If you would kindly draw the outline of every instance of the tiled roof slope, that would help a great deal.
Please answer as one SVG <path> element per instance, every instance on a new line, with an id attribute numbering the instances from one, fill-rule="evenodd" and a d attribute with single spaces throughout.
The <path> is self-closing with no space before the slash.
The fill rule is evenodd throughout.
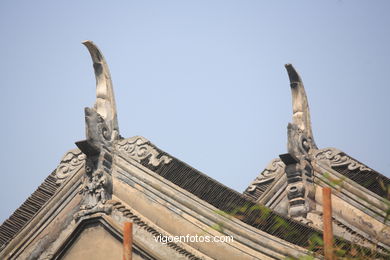
<path id="1" fill-rule="evenodd" d="M 316 229 L 287 217 L 280 215 L 265 207 L 260 206 L 248 197 L 234 190 L 229 188 L 172 156 L 163 151 L 152 144 L 151 145 L 159 152 L 160 156 L 167 156 L 173 159 L 169 164 L 160 164 L 156 166 L 151 165 L 148 158 L 142 159 L 141 164 L 151 170 L 168 180 L 191 193 L 197 197 L 207 202 L 223 212 L 230 213 L 235 217 L 248 224 L 258 229 L 296 245 L 306 248 L 310 248 L 310 242 L 313 237 L 322 237 L 322 231 Z M 348 251 L 351 249 L 351 244 L 340 238 L 335 238 L 335 244 L 341 246 Z M 369 252 L 369 250 L 361 247 L 360 250 Z M 382 256 L 378 255 L 379 259 Z M 317 248 L 316 250 L 322 251 Z M 386 251 L 383 247 L 382 250 Z"/>
<path id="2" fill-rule="evenodd" d="M 233 190 L 168 154 L 151 144 L 156 150 L 160 152 L 160 156 L 168 156 L 174 159 L 168 164 L 160 164 L 156 166 L 151 165 L 146 157 L 141 164 L 194 195 L 214 206 L 218 209 L 225 212 L 230 213 L 235 217 L 248 224 L 258 229 L 296 245 L 306 248 L 310 247 L 310 239 L 314 236 L 322 237 L 322 232 L 292 219 L 278 214 L 264 207 L 258 207 L 256 203 L 247 196 Z M 55 171 L 50 174 L 31 196 L 0 226 L 0 251 L 24 228 L 35 215 L 57 191 L 60 185 L 56 183 Z M 347 171 L 344 167 L 334 168 L 353 180 L 362 181 L 355 176 L 358 172 Z M 343 244 L 343 248 L 348 250 L 351 246 L 349 243 L 337 237 L 335 243 L 339 245 Z M 369 189 L 378 191 L 378 188 L 371 183 L 366 185 Z M 384 176 L 375 172 L 379 177 L 383 178 Z M 385 177 L 386 183 L 389 180 Z M 382 250 L 386 251 L 383 247 Z"/>
<path id="3" fill-rule="evenodd" d="M 345 165 L 341 166 L 332 166 L 332 170 L 333 169 L 341 174 L 346 177 L 350 179 L 383 198 L 388 198 L 389 195 L 387 189 L 390 189 L 390 179 L 387 177 L 372 169 L 367 167 L 371 171 L 363 170 L 359 169 L 359 168 L 351 170 Z M 345 154 L 347 156 L 361 164 L 360 162 Z"/>
<path id="4" fill-rule="evenodd" d="M 389 199 L 389 195 L 388 191 L 390 188 L 390 179 L 355 159 L 342 151 L 335 148 L 322 148 L 324 149 L 317 150 L 314 154 L 314 158 L 321 164 L 322 161 L 326 165 L 331 167 L 331 168 L 347 178 L 353 181 L 367 189 L 372 192 L 383 198 Z"/>
<path id="5" fill-rule="evenodd" d="M 6 220 L 3 223 L 0 227 L 0 251 L 8 244 L 10 240 L 14 238 L 18 232 L 22 230 L 29 222 L 34 216 L 45 204 L 56 192 L 60 185 L 56 184 L 55 171 L 53 171 L 43 182 L 17 210 Z"/>
<path id="6" fill-rule="evenodd" d="M 249 192 L 249 187 L 245 190 L 243 194 L 249 197 L 254 200 L 256 200 L 261 197 L 264 193 L 271 185 L 274 181 L 275 180 L 269 180 L 271 181 L 261 183 L 261 184 L 256 185 L 254 192 Z"/>

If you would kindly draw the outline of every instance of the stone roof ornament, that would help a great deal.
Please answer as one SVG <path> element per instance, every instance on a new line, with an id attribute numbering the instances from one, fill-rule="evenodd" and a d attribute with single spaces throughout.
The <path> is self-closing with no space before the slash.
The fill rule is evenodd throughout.
<path id="1" fill-rule="evenodd" d="M 312 148 L 317 149 L 314 139 L 312 131 L 310 115 L 308 101 L 302 80 L 298 73 L 295 69 L 292 64 L 286 64 L 285 67 L 288 73 L 292 95 L 293 118 L 292 124 L 288 125 L 289 132 L 293 131 L 297 131 L 301 132 L 305 139 L 301 140 L 301 144 L 298 144 L 306 151 L 299 151 L 305 153 Z M 288 147 L 289 151 L 294 150 L 298 147 Z M 289 146 L 294 144 L 289 142 Z M 291 126 L 295 124 L 295 127 Z"/>
<path id="2" fill-rule="evenodd" d="M 113 160 L 114 142 L 119 139 L 119 130 L 113 88 L 110 73 L 106 62 L 102 54 L 95 44 L 91 41 L 82 42 L 89 51 L 92 59 L 96 80 L 96 100 L 93 108 L 85 108 L 86 134 L 86 140 L 75 143 L 81 151 L 86 155 L 85 172 L 80 192 L 83 196 L 83 201 L 78 212 L 73 216 L 77 219 L 83 216 L 100 212 L 110 214 L 112 210 L 112 171 L 111 167 Z"/>
<path id="3" fill-rule="evenodd" d="M 317 149 L 312 133 L 309 108 L 307 98 L 301 78 L 295 69 L 291 64 L 286 64 L 285 66 L 288 73 L 292 95 L 293 117 L 292 123 L 288 123 L 288 153 L 279 156 L 286 166 L 285 171 L 288 183 L 286 189 L 289 202 L 288 212 L 289 216 L 307 223 L 307 215 L 314 207 L 314 201 L 315 191 L 313 183 L 313 170 L 311 164 L 311 151 Z"/>
<path id="4" fill-rule="evenodd" d="M 87 48 L 91 56 L 93 62 L 93 66 L 96 79 L 96 100 L 94 106 L 94 108 L 99 115 L 103 118 L 107 125 L 112 136 L 111 135 L 111 140 L 118 139 L 119 133 L 119 129 L 117 119 L 117 115 L 115 99 L 111 77 L 109 69 L 105 59 L 101 52 L 95 44 L 91 41 L 84 41 L 83 43 Z"/>

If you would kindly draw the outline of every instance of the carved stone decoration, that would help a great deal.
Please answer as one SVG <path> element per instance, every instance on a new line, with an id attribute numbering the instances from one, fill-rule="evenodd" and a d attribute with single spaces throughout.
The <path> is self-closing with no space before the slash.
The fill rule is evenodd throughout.
<path id="1" fill-rule="evenodd" d="M 71 176 L 83 167 L 84 167 L 85 163 L 86 156 L 78 149 L 74 149 L 70 151 L 69 151 L 65 154 L 56 170 L 55 174 L 56 180 L 57 178 L 56 183 L 59 184 L 63 183 L 67 178 Z"/>
<path id="2" fill-rule="evenodd" d="M 297 125 L 298 128 L 302 130 L 305 134 L 308 143 L 311 147 L 316 149 L 317 147 L 314 141 L 311 124 L 309 105 L 303 83 L 298 73 L 295 69 L 291 64 L 286 64 L 285 67 L 288 73 L 292 95 L 293 115 L 293 124 Z"/>
<path id="3" fill-rule="evenodd" d="M 248 187 L 245 192 L 253 193 L 256 189 L 257 186 L 265 183 L 272 182 L 275 178 L 277 176 L 281 173 L 284 172 L 285 166 L 285 164 L 278 158 L 273 160 L 267 165 L 267 166 L 260 174 Z"/>
<path id="4" fill-rule="evenodd" d="M 112 171 L 111 167 L 113 159 L 112 155 L 113 145 L 119 138 L 119 130 L 117 120 L 116 109 L 110 74 L 107 65 L 103 56 L 97 47 L 90 40 L 83 43 L 88 49 L 91 55 L 96 79 L 96 101 L 93 108 L 85 108 L 86 134 L 87 139 L 76 143 L 77 147 L 86 155 L 85 172 L 80 192 L 83 196 L 83 200 L 79 211 L 73 216 L 77 219 L 83 216 L 99 212 L 110 214 L 112 209 L 111 196 L 112 198 Z"/>
<path id="5" fill-rule="evenodd" d="M 154 166 L 158 166 L 163 163 L 164 164 L 169 164 L 173 159 L 165 155 L 161 155 L 150 143 L 150 141 L 143 137 L 139 136 L 136 136 L 131 138 L 118 141 L 116 145 L 116 149 L 124 152 L 131 158 L 139 162 L 144 159 L 148 158 L 148 163 Z"/>
<path id="6" fill-rule="evenodd" d="M 290 216 L 307 223 L 307 213 L 314 209 L 315 190 L 313 176 L 313 170 L 311 164 L 311 152 L 317 149 L 312 132 L 309 108 L 307 98 L 301 78 L 295 69 L 291 64 L 287 64 L 286 67 L 289 77 L 292 94 L 293 114 L 293 123 L 288 123 L 288 154 L 279 155 L 286 166 L 285 170 L 288 183 L 286 189 L 289 205 L 288 212 Z"/>
<path id="7" fill-rule="evenodd" d="M 107 126 L 112 134 L 117 135 L 119 134 L 119 128 L 117 120 L 117 116 L 115 98 L 110 72 L 107 64 L 102 54 L 95 44 L 91 41 L 84 41 L 83 43 L 89 51 L 93 62 L 94 71 L 96 80 L 96 99 L 94 107 L 95 111 L 108 123 Z"/>
<path id="8" fill-rule="evenodd" d="M 315 192 L 313 180 L 313 171 L 310 163 L 306 160 L 297 161 L 291 154 L 287 153 L 280 156 L 282 160 L 286 165 L 285 171 L 287 178 L 287 185 L 286 189 L 287 195 L 289 202 L 288 212 L 289 216 L 295 218 L 304 222 L 307 222 L 306 218 L 308 213 L 314 208 L 314 200 Z"/>
<path id="9" fill-rule="evenodd" d="M 113 187 L 112 186 L 111 170 L 112 160 L 111 152 L 104 146 L 102 150 L 98 155 L 87 158 L 86 169 L 86 173 L 83 178 L 82 185 L 79 193 L 84 195 L 84 199 L 79 212 L 75 216 L 76 220 L 82 216 L 91 214 L 99 212 L 111 213 L 112 207 L 111 201 Z"/>
<path id="10" fill-rule="evenodd" d="M 359 169 L 359 171 L 363 171 L 372 172 L 372 169 L 371 169 L 346 155 L 341 151 L 335 148 L 327 148 L 319 150 L 314 154 L 314 158 L 317 160 L 325 163 L 331 167 L 346 166 L 349 170 L 353 171 L 354 170 Z"/>

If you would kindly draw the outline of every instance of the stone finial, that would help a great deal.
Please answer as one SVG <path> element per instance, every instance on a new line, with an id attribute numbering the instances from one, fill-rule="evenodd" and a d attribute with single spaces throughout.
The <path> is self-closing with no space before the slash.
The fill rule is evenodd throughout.
<path id="1" fill-rule="evenodd" d="M 117 119 L 117 115 L 116 106 L 112 82 L 109 69 L 104 57 L 101 52 L 95 44 L 91 41 L 84 41 L 83 43 L 87 48 L 90 53 L 93 63 L 94 71 L 96 79 L 96 99 L 94 107 L 95 111 L 103 118 L 109 129 L 109 131 L 112 135 L 112 139 L 117 139 L 119 135 L 119 129 Z"/>
<path id="2" fill-rule="evenodd" d="M 293 122 L 288 124 L 288 153 L 279 156 L 286 166 L 285 171 L 288 183 L 286 189 L 289 202 L 288 215 L 301 221 L 307 222 L 307 213 L 314 208 L 313 203 L 315 195 L 315 188 L 313 184 L 313 170 L 311 164 L 311 155 L 312 151 L 317 149 L 312 133 L 309 108 L 307 98 L 301 78 L 295 69 L 291 64 L 285 64 L 289 77 L 292 94 L 293 116 Z"/>
<path id="3" fill-rule="evenodd" d="M 285 67 L 288 73 L 290 81 L 290 85 L 292 93 L 293 117 L 293 123 L 303 132 L 304 132 L 306 137 L 312 148 L 317 148 L 316 144 L 315 144 L 311 126 L 310 114 L 308 102 L 304 87 L 301 78 L 295 69 L 292 64 L 286 64 Z"/>
<path id="4" fill-rule="evenodd" d="M 112 205 L 111 201 L 113 188 L 112 175 L 112 168 L 114 144 L 119 138 L 119 131 L 113 89 L 108 66 L 103 56 L 95 44 L 91 41 L 86 41 L 82 43 L 88 48 L 92 59 L 96 80 L 96 101 L 93 108 L 85 108 L 86 134 L 86 140 L 75 142 L 79 149 L 86 155 L 85 166 L 85 172 L 79 193 L 83 195 L 83 200 L 79 210 L 74 216 L 76 220 L 83 216 L 90 215 L 99 212 L 110 214 L 112 209 Z"/>

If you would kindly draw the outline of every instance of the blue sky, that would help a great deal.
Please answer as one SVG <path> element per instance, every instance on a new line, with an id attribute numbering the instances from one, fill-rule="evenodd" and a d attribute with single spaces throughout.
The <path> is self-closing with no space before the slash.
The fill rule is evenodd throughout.
<path id="1" fill-rule="evenodd" d="M 95 81 L 89 53 L 81 43 L 84 39 L 94 41 L 104 53 L 110 68 L 116 95 L 120 131 L 125 138 L 141 134 L 162 149 L 234 189 L 241 192 L 260 173 L 270 160 L 286 152 L 287 136 L 286 128 L 292 114 L 290 89 L 284 63 L 292 63 L 302 76 L 310 104 L 314 136 L 319 148 L 336 147 L 389 177 L 390 171 L 389 153 L 390 141 L 389 135 L 390 89 L 389 83 L 390 31 L 389 1 L 262 1 L 258 0 L 212 1 L 0 1 L 0 87 L 3 94 L 0 106 L 3 116 L 0 131 L 2 138 L 0 162 L 2 166 L 0 188 L 1 211 L 0 222 L 8 217 L 56 167 L 66 151 L 75 147 L 74 142 L 84 139 L 84 107 L 93 105 L 95 96 Z"/>

